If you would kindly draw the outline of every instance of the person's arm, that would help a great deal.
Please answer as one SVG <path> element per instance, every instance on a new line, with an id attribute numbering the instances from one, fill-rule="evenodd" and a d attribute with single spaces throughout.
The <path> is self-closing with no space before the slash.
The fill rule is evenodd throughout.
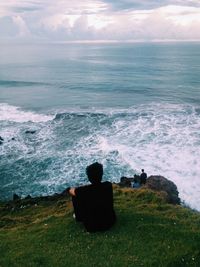
<path id="1" fill-rule="evenodd" d="M 76 196 L 75 192 L 75 188 L 70 188 L 69 193 L 71 196 Z"/>

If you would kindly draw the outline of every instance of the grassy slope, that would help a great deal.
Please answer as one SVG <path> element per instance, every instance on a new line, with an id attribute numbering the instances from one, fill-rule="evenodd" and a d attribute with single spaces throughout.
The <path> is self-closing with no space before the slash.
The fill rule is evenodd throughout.
<path id="1" fill-rule="evenodd" d="M 75 223 L 72 217 L 72 209 L 71 202 L 67 199 L 51 202 L 45 201 L 40 203 L 36 206 L 31 206 L 11 211 L 5 211 L 2 203 L 0 206 L 0 267 L 15 266 L 56 266 L 90 267 L 107 266 L 111 267 L 142 266 L 153 266 L 157 267 L 166 266 L 170 267 L 193 266 L 200 267 L 200 214 L 179 206 L 173 206 L 165 203 L 161 194 L 157 194 L 145 189 L 136 190 L 130 189 L 121 189 L 116 186 L 114 191 L 115 203 L 115 207 L 118 219 L 117 223 L 110 231 L 103 233 L 87 234 L 80 223 Z"/>

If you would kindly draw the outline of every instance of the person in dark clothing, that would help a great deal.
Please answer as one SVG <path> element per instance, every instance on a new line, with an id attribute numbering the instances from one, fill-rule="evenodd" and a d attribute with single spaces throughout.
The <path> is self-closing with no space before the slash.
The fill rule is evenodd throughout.
<path id="1" fill-rule="evenodd" d="M 72 201 L 76 220 L 83 223 L 85 227 L 88 232 L 104 231 L 109 229 L 116 221 L 116 217 L 113 205 L 113 194 L 112 185 L 109 181 L 101 182 L 103 174 L 103 165 L 97 162 L 90 165 L 86 168 L 86 172 L 89 180 L 91 184 L 89 185 L 79 187 L 70 189 L 69 192 L 72 197 Z"/>
<path id="2" fill-rule="evenodd" d="M 141 170 L 142 172 L 140 176 L 140 183 L 141 185 L 146 184 L 147 175 L 144 171 L 144 169 Z"/>

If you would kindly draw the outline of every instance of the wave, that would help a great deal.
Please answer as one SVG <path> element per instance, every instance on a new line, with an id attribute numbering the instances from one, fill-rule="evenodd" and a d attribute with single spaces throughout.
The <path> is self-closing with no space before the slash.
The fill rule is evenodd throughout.
<path id="1" fill-rule="evenodd" d="M 199 108 L 191 105 L 158 104 L 153 103 L 148 105 L 140 105 L 125 109 L 110 108 L 104 109 L 72 109 L 52 112 L 57 116 L 50 116 L 24 111 L 19 108 L 5 104 L 0 106 L 0 116 L 2 115 L 1 108 L 4 107 L 4 119 L 10 119 L 10 121 L 24 122 L 33 121 L 30 123 L 5 125 L 4 130 L 14 133 L 14 126 L 16 134 L 15 141 L 9 142 L 3 145 L 4 160 L 2 164 L 6 180 L 5 184 L 9 184 L 16 179 L 15 186 L 19 189 L 19 184 L 25 187 L 24 191 L 28 194 L 43 193 L 53 193 L 63 187 L 85 183 L 85 167 L 96 160 L 102 162 L 105 168 L 105 177 L 112 181 L 118 181 L 121 175 L 132 176 L 143 168 L 150 174 L 161 174 L 177 184 L 181 199 L 193 208 L 200 210 L 200 181 L 199 177 L 200 169 L 198 162 L 200 155 L 200 123 Z M 28 126 L 36 130 L 36 134 L 24 134 Z M 44 121 L 45 123 L 35 126 L 37 121 Z M 5 166 L 7 161 L 7 172 Z M 16 173 L 19 179 L 15 178 Z"/>
<path id="2" fill-rule="evenodd" d="M 182 200 L 192 207 L 200 210 L 200 199 L 197 197 L 200 190 L 200 178 L 199 180 L 200 167 L 198 163 L 198 158 L 200 158 L 200 125 L 199 108 L 191 105 L 171 104 L 164 103 L 162 104 L 153 103 L 148 105 L 141 105 L 125 109 L 106 109 L 91 111 L 91 110 L 72 112 L 67 111 L 56 115 L 55 120 L 59 120 L 61 123 L 60 127 L 67 125 L 63 132 L 63 136 L 67 128 L 77 141 L 74 145 L 72 155 L 74 162 L 81 162 L 86 165 L 96 159 L 103 162 L 110 178 L 116 181 L 122 175 L 132 176 L 135 172 L 139 172 L 141 168 L 146 169 L 149 174 L 159 174 L 165 176 L 177 184 Z M 80 131 L 82 138 L 78 138 Z M 82 175 L 78 172 L 77 177 Z"/>
<path id="3" fill-rule="evenodd" d="M 20 123 L 27 122 L 45 122 L 53 119 L 54 117 L 55 116 L 40 114 L 34 112 L 22 110 L 20 107 L 13 106 L 5 103 L 0 103 L 0 121 L 5 121 L 22 122 Z"/>
<path id="4" fill-rule="evenodd" d="M 137 105 L 133 107 L 125 108 L 101 108 L 103 109 L 97 108 L 96 109 L 90 108 L 86 108 L 82 109 L 80 108 L 65 110 L 60 112 L 58 111 L 54 111 L 55 115 L 54 120 L 57 121 L 63 121 L 71 119 L 76 119 L 80 118 L 81 120 L 88 119 L 100 119 L 105 119 L 114 120 L 119 118 L 122 119 L 128 119 L 135 120 L 141 118 L 150 118 L 157 117 L 160 119 L 163 115 L 166 119 L 166 116 L 171 117 L 177 118 L 187 116 L 191 116 L 192 117 L 200 114 L 200 108 L 196 107 L 192 105 L 188 105 L 160 103 L 153 103 L 145 105 Z"/>
<path id="5" fill-rule="evenodd" d="M 31 86 L 38 85 L 36 86 L 41 85 L 46 85 L 46 83 L 38 82 L 23 81 L 9 80 L 0 80 L 0 86 L 7 87 L 16 87 Z"/>

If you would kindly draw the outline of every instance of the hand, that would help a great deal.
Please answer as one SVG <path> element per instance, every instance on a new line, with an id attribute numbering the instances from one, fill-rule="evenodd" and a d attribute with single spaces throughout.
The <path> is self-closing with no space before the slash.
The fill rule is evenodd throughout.
<path id="1" fill-rule="evenodd" d="M 71 196 L 76 196 L 75 192 L 75 188 L 70 188 L 69 193 Z"/>

